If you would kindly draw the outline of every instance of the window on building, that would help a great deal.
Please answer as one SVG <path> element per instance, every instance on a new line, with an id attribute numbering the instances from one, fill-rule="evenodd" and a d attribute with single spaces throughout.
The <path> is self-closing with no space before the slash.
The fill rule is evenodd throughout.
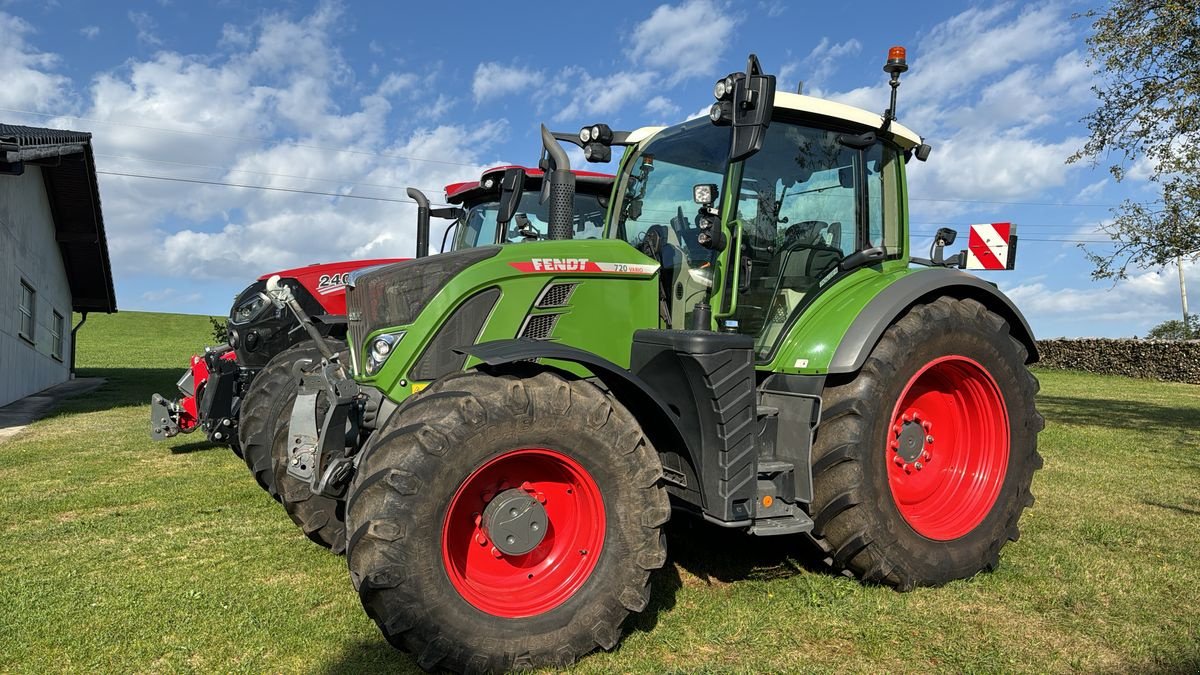
<path id="1" fill-rule="evenodd" d="M 52 354 L 55 359 L 62 361 L 64 352 L 64 317 L 56 311 L 53 311 L 51 330 L 52 341 Z"/>
<path id="2" fill-rule="evenodd" d="M 20 286 L 21 293 L 19 306 L 20 322 L 19 335 L 31 343 L 35 342 L 35 327 L 36 291 L 25 281 L 21 279 Z"/>

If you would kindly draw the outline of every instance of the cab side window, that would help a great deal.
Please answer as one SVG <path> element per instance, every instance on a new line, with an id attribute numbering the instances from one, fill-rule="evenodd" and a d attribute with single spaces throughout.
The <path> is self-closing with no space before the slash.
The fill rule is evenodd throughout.
<path id="1" fill-rule="evenodd" d="M 882 245 L 895 238 L 897 228 L 885 225 L 896 198 L 887 196 L 894 183 L 894 153 L 880 144 L 861 149 L 839 142 L 840 132 L 775 121 L 768 130 L 762 150 L 749 158 L 744 164 L 738 211 L 743 224 L 741 277 L 737 316 L 740 332 L 755 335 L 760 356 L 770 351 L 792 314 L 813 294 L 837 276 L 840 261 L 861 248 Z"/>

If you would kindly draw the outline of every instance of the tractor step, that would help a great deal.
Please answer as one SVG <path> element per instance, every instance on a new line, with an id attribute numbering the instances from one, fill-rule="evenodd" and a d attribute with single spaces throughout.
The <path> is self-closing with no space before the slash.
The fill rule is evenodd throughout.
<path id="1" fill-rule="evenodd" d="M 791 513 L 786 516 L 761 519 L 756 519 L 749 529 L 750 533 L 757 536 L 772 536 L 807 533 L 813 529 L 813 521 L 804 513 L 795 507 L 789 507 Z"/>
<path id="2" fill-rule="evenodd" d="M 757 469 L 760 478 L 766 478 L 772 475 L 792 471 L 794 467 L 791 462 L 772 460 L 758 462 Z"/>

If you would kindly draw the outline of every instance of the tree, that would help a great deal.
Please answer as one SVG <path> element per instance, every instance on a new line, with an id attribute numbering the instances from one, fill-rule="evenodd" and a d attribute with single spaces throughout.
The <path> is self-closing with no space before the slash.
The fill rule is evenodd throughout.
<path id="1" fill-rule="evenodd" d="M 1160 267 L 1200 253 L 1200 67 L 1200 0 L 1114 0 L 1103 13 L 1094 10 L 1078 17 L 1093 19 L 1093 33 L 1088 39 L 1090 64 L 1098 67 L 1099 84 L 1092 88 L 1098 98 L 1098 108 L 1084 119 L 1091 133 L 1088 142 L 1067 161 L 1113 161 L 1109 168 L 1116 181 L 1125 178 L 1134 167 L 1159 186 L 1159 199 L 1145 204 L 1127 200 L 1113 210 L 1114 221 L 1100 228 L 1114 240 L 1112 251 L 1087 251 L 1088 260 L 1094 264 L 1093 278 L 1124 279 L 1129 265 L 1145 268 Z"/>
<path id="2" fill-rule="evenodd" d="M 1152 328 L 1145 339 L 1166 340 L 1200 340 L 1200 316 L 1190 315 L 1186 321 L 1176 320 L 1168 320 Z"/>

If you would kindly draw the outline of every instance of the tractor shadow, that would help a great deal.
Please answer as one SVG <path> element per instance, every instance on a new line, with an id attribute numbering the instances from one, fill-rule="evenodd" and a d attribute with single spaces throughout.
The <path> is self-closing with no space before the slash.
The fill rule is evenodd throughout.
<path id="1" fill-rule="evenodd" d="M 767 580 L 784 579 L 803 574 L 832 575 L 821 554 L 807 538 L 801 535 L 764 537 L 749 536 L 742 531 L 721 528 L 677 511 L 665 528 L 668 553 L 667 564 L 651 576 L 652 594 L 646 610 L 627 619 L 625 626 L 627 631 L 650 632 L 657 626 L 660 616 L 675 607 L 677 594 L 687 583 L 717 586 L 747 580 Z"/>
<path id="2" fill-rule="evenodd" d="M 1170 407 L 1142 401 L 1091 397 L 1085 398 L 1038 394 L 1037 407 L 1049 424 L 1061 424 L 1179 435 L 1180 440 L 1196 432 L 1197 427 L 1195 407 Z"/>

